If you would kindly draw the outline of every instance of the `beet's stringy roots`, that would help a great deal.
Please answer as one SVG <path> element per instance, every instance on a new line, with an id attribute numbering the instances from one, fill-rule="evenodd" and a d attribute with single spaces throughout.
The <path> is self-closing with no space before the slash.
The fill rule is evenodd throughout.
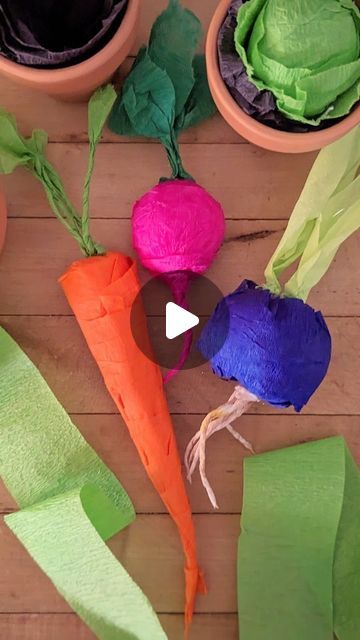
<path id="1" fill-rule="evenodd" d="M 188 444 L 185 453 L 185 465 L 188 481 L 191 482 L 192 476 L 198 464 L 201 478 L 203 485 L 206 490 L 212 506 L 217 510 L 218 506 L 215 495 L 207 478 L 206 471 L 206 441 L 215 433 L 225 428 L 230 432 L 232 436 L 240 442 L 245 448 L 254 453 L 252 445 L 235 430 L 232 425 L 235 419 L 241 416 L 253 402 L 259 402 L 258 398 L 241 386 L 237 385 L 227 403 L 222 405 L 208 414 L 203 421 L 199 430 Z"/>

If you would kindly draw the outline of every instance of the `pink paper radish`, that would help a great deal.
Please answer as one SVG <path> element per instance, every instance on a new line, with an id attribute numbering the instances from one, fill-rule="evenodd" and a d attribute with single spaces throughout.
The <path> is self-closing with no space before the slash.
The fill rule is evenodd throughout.
<path id="1" fill-rule="evenodd" d="M 177 139 L 180 132 L 187 127 L 197 124 L 214 113 L 215 109 L 208 87 L 204 58 L 195 54 L 201 32 L 200 22 L 191 12 L 182 8 L 177 0 L 170 0 L 168 8 L 158 18 L 153 26 L 148 46 L 141 49 L 114 106 L 109 122 L 112 131 L 125 135 L 139 135 L 159 139 L 166 150 L 172 170 L 172 178 L 162 180 L 134 204 L 132 219 L 132 231 L 133 243 L 142 264 L 154 275 L 162 277 L 170 287 L 174 301 L 180 306 L 187 307 L 186 297 L 190 279 L 207 271 L 215 257 L 223 241 L 225 229 L 224 213 L 219 203 L 185 171 L 180 155 Z M 185 336 L 183 347 L 178 363 L 165 377 L 166 382 L 181 369 L 191 349 L 192 335 L 189 331 Z"/>

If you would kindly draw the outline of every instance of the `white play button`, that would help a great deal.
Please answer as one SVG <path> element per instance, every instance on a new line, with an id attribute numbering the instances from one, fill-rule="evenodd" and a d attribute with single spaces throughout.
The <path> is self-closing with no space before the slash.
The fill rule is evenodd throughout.
<path id="1" fill-rule="evenodd" d="M 199 317 L 186 310 L 171 301 L 166 304 L 166 338 L 171 340 L 191 329 L 199 324 Z"/>

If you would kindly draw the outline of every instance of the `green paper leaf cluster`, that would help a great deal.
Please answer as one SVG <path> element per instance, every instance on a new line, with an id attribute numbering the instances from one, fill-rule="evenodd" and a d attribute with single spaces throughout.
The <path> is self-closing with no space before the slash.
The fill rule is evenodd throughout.
<path id="1" fill-rule="evenodd" d="M 147 599 L 106 545 L 108 539 L 129 525 L 135 518 L 134 508 L 126 492 L 115 477 L 81 435 L 30 360 L 4 330 L 0 328 L 0 475 L 21 510 L 5 517 L 6 523 L 70 605 L 101 640 L 166 640 L 166 636 L 155 613 Z"/>
<path id="2" fill-rule="evenodd" d="M 259 90 L 268 89 L 275 95 L 278 109 L 290 119 L 316 126 L 326 119 L 346 116 L 360 97 L 360 11 L 353 0 L 249 0 L 240 7 L 238 14 L 238 23 L 235 32 L 235 46 L 245 66 L 249 77 Z"/>
<path id="3" fill-rule="evenodd" d="M 331 640 L 336 636 L 338 640 L 358 640 L 360 632 L 360 474 L 342 437 L 334 437 L 252 457 L 245 460 L 244 481 L 244 497 L 238 553 L 238 595 L 240 639 L 245 640 L 283 639 L 290 640 Z"/>
<path id="4" fill-rule="evenodd" d="M 144 136 L 160 140 L 166 149 L 174 177 L 189 177 L 182 165 L 177 141 L 177 137 L 181 131 L 198 123 L 214 114 L 216 109 L 209 90 L 204 56 L 196 54 L 201 34 L 201 25 L 197 17 L 189 10 L 182 8 L 178 0 L 170 0 L 167 8 L 157 19 L 152 28 L 148 46 L 141 49 L 117 99 L 109 120 L 110 129 L 119 135 L 136 136 Z"/>
<path id="5" fill-rule="evenodd" d="M 14 117 L 0 108 L 0 174 L 10 174 L 18 167 L 24 167 L 29 171 L 41 182 L 50 205 L 56 216 L 78 243 L 85 257 L 104 253 L 104 248 L 94 242 L 90 235 L 89 224 L 89 206 L 90 184 L 93 173 L 96 148 L 101 136 L 102 131 L 116 98 L 116 93 L 111 84 L 97 90 L 89 101 L 88 111 L 89 131 L 89 159 L 83 194 L 83 207 L 82 216 L 78 213 L 68 197 L 59 174 L 45 156 L 48 139 L 46 132 L 41 130 L 34 130 L 30 138 L 23 137 L 19 131 Z"/>
<path id="6" fill-rule="evenodd" d="M 358 126 L 341 139 L 321 150 L 310 172 L 302 192 L 291 215 L 286 229 L 278 245 L 265 270 L 266 287 L 276 294 L 280 294 L 282 289 L 279 279 L 281 275 L 287 268 L 299 259 L 299 263 L 294 273 L 284 286 L 285 295 L 306 300 L 311 290 L 327 271 L 341 244 L 353 233 L 360 228 L 360 177 L 358 173 L 360 166 L 360 126 Z"/>

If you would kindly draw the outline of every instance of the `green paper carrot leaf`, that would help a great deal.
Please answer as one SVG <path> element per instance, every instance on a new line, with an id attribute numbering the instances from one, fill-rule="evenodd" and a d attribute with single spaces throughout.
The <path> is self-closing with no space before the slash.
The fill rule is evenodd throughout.
<path id="1" fill-rule="evenodd" d="M 83 197 L 83 208 L 81 222 L 81 227 L 85 245 L 89 246 L 91 242 L 89 227 L 89 214 L 90 184 L 94 169 L 95 156 L 97 145 L 100 140 L 103 129 L 116 98 L 116 92 L 112 85 L 108 84 L 95 92 L 91 98 L 88 105 L 88 125 L 89 153 L 88 166 L 84 184 Z M 102 253 L 105 251 L 98 245 L 96 253 Z"/>
<path id="2" fill-rule="evenodd" d="M 19 133 L 15 118 L 4 110 L 0 109 L 0 173 L 9 174 L 18 166 L 24 166 L 42 183 L 50 205 L 56 216 L 76 240 L 85 256 L 98 255 L 103 253 L 104 249 L 93 240 L 89 233 L 89 198 L 90 182 L 94 167 L 94 156 L 104 125 L 115 100 L 115 93 L 112 86 L 98 89 L 90 100 L 89 109 L 89 126 L 90 146 L 89 163 L 84 187 L 83 202 L 83 215 L 79 214 L 69 199 L 58 173 L 45 156 L 48 137 L 45 131 L 35 130 L 30 138 L 25 138 Z"/>

